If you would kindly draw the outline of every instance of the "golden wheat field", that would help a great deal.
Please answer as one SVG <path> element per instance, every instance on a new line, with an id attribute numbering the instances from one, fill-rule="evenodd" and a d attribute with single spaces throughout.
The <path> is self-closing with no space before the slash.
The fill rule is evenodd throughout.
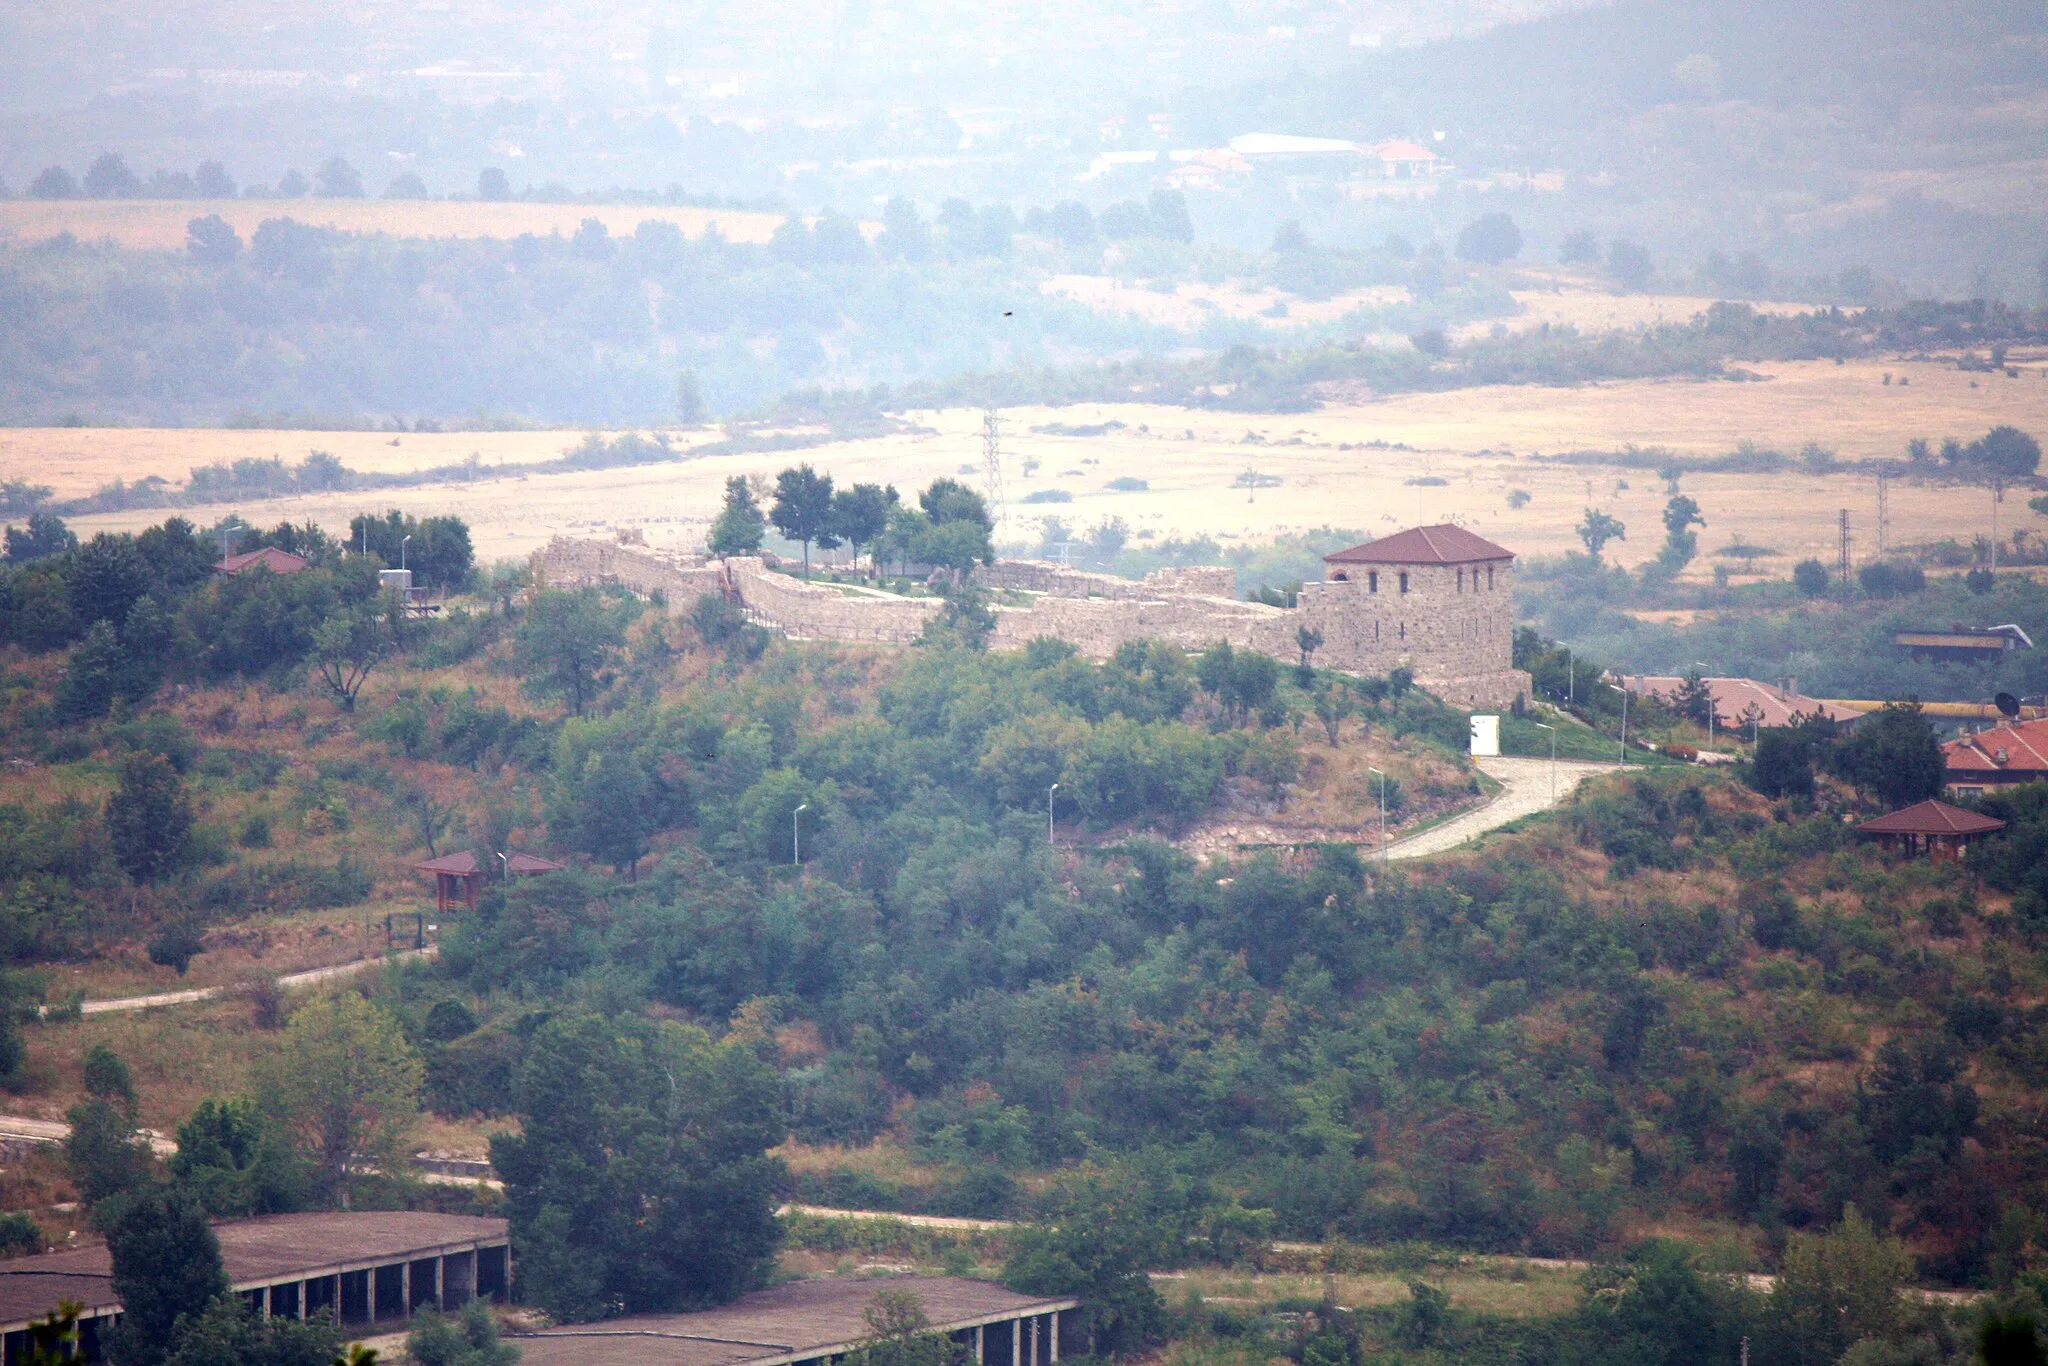
<path id="1" fill-rule="evenodd" d="M 216 213 L 246 239 L 264 219 L 289 217 L 301 223 L 352 232 L 427 238 L 510 238 L 525 234 L 572 234 L 586 217 L 600 220 L 613 236 L 629 235 L 645 221 L 670 222 L 695 239 L 716 227 L 729 241 L 765 243 L 785 217 L 774 213 L 672 206 L 420 201 L 306 198 L 289 200 L 121 200 L 89 201 L 0 200 L 0 240 L 39 241 L 67 231 L 86 241 L 110 240 L 129 248 L 168 250 L 185 246 L 187 224 L 194 218 Z"/>
<path id="2" fill-rule="evenodd" d="M 1496 386 L 1337 405 L 1303 415 L 1239 415 L 1138 404 L 1009 409 L 1004 413 L 1007 495 L 1002 540 L 1035 542 L 1048 515 L 1078 530 L 1120 516 L 1140 539 L 1212 535 L 1227 547 L 1326 525 L 1380 534 L 1407 524 L 1456 520 L 1525 554 L 1556 553 L 1576 545 L 1573 528 L 1590 502 L 1623 519 L 1632 535 L 1608 551 L 1631 566 L 1651 558 L 1662 535 L 1657 517 L 1668 494 L 1654 470 L 1564 465 L 1538 457 L 1570 450 L 1656 447 L 1687 455 L 1725 454 L 1746 440 L 1791 454 L 1814 441 L 1846 460 L 1898 455 L 1911 436 L 1972 438 L 2001 422 L 2048 434 L 2048 375 L 2031 355 L 2016 378 L 1971 375 L 1934 362 L 1764 364 L 1762 382 L 1625 382 L 1572 387 Z M 654 546 L 699 544 L 729 475 L 772 472 L 801 458 L 846 480 L 916 486 L 942 474 L 979 480 L 981 414 L 973 410 L 910 414 L 918 430 L 791 453 L 726 454 L 638 468 L 487 478 L 376 493 L 327 494 L 191 511 L 205 521 L 235 510 L 256 521 L 312 518 L 339 530 L 354 513 L 392 507 L 465 516 L 484 559 L 528 554 L 555 535 L 608 535 L 635 528 Z M 580 431 L 406 435 L 397 448 L 375 433 L 0 430 L 0 476 L 54 482 L 61 468 L 81 485 L 153 471 L 180 478 L 198 454 L 279 454 L 289 461 L 321 448 L 362 469 L 432 468 L 475 453 L 485 465 L 544 460 L 582 439 Z M 1860 473 L 1687 474 L 1682 485 L 1705 509 L 1704 550 L 1739 541 L 1781 552 L 1755 562 L 1759 573 L 1783 577 L 1798 557 L 1834 557 L 1838 509 L 1848 508 L 1859 556 L 1875 551 L 1876 480 Z M 1892 545 L 1989 532 L 1993 508 L 1986 489 L 1898 479 L 1889 493 Z M 140 528 L 165 514 L 141 511 L 76 519 L 79 530 Z M 2048 528 L 2015 492 L 1999 511 L 1999 531 Z M 1095 437 L 1032 432 L 1033 426 L 1123 423 Z M 1232 484 L 1248 468 L 1283 481 L 1254 492 Z M 1059 489 L 1068 503 L 1025 504 L 1027 494 Z M 1110 491 L 1119 477 L 1145 481 L 1143 491 Z M 1508 505 L 1514 489 L 1531 495 L 1520 509 Z"/>

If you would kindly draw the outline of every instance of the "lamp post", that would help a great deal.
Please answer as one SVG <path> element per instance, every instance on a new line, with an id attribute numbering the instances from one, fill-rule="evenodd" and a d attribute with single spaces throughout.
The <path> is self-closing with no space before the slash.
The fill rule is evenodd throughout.
<path id="1" fill-rule="evenodd" d="M 1379 776 L 1379 834 L 1380 850 L 1383 867 L 1388 862 L 1385 824 L 1386 814 L 1386 775 L 1383 771 L 1367 765 L 1367 770 Z"/>
<path id="2" fill-rule="evenodd" d="M 1061 785 L 1055 782 L 1048 788 L 1048 845 L 1056 844 L 1054 820 L 1054 796 Z"/>
<path id="3" fill-rule="evenodd" d="M 412 536 L 408 534 L 401 539 L 401 570 L 405 569 L 407 564 L 407 547 Z"/>
<path id="4" fill-rule="evenodd" d="M 800 805 L 792 812 L 793 866 L 800 865 L 800 831 L 799 820 L 801 813 L 809 809 L 808 802 Z"/>
<path id="5" fill-rule="evenodd" d="M 1606 685 L 1623 695 L 1621 724 L 1620 749 L 1618 761 L 1619 765 L 1626 766 L 1626 733 L 1629 690 L 1624 687 L 1610 683 Z"/>
<path id="6" fill-rule="evenodd" d="M 1709 730 L 1710 746 L 1716 737 L 1717 705 L 1713 695 L 1710 683 L 1705 677 L 1704 670 L 1707 666 L 1704 661 L 1695 661 L 1695 668 L 1701 671 L 1703 683 L 1707 686 L 1709 722 Z"/>
<path id="7" fill-rule="evenodd" d="M 1542 723 L 1534 723 L 1537 727 L 1545 730 L 1550 733 L 1550 802 L 1554 807 L 1556 800 L 1557 793 L 1556 782 L 1556 732 L 1555 727 Z"/>
<path id="8" fill-rule="evenodd" d="M 1568 705 L 1575 705 L 1575 665 L 1573 648 L 1567 644 L 1566 648 L 1568 661 Z"/>

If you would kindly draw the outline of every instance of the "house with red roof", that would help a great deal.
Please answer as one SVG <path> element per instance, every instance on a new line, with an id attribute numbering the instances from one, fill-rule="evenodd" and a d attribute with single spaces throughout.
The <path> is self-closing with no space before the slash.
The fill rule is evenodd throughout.
<path id="1" fill-rule="evenodd" d="M 215 566 L 215 572 L 231 576 L 237 576 L 261 568 L 280 575 L 298 574 L 312 567 L 310 562 L 302 557 L 272 546 L 266 546 L 254 551 L 227 556 Z"/>
<path id="2" fill-rule="evenodd" d="M 1969 796 L 2004 787 L 2048 780 L 2048 719 L 2011 722 L 1986 731 L 1967 734 L 1942 746 L 1947 791 L 1952 795 Z"/>

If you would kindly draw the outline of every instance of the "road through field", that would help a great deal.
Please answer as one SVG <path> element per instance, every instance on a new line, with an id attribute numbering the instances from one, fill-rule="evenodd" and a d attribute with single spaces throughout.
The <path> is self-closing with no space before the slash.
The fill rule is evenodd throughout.
<path id="1" fill-rule="evenodd" d="M 83 1002 L 80 1008 L 81 1014 L 89 1016 L 110 1013 L 151 1009 L 214 999 L 235 989 L 231 986 L 201 988 L 131 997 Z M 430 946 L 424 949 L 405 951 L 378 958 L 367 959 L 283 975 L 277 978 L 278 985 L 287 990 L 354 975 L 369 968 L 386 963 L 415 958 L 434 958 L 438 952 L 437 946 Z"/>
<path id="2" fill-rule="evenodd" d="M 1542 758 L 1495 757 L 1475 760 L 1482 772 L 1502 784 L 1502 791 L 1489 803 L 1408 838 L 1391 843 L 1384 853 L 1388 859 L 1413 859 L 1446 852 L 1523 817 L 1543 811 L 1565 800 L 1587 778 L 1617 770 L 1614 763 L 1556 760 L 1554 779 L 1551 760 Z"/>

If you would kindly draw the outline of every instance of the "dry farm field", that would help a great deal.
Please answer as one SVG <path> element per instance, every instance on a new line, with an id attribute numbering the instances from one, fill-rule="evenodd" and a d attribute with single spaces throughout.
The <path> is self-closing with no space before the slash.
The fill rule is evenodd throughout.
<path id="1" fill-rule="evenodd" d="M 1420 522 L 1457 520 L 1526 554 L 1555 554 L 1576 545 L 1573 528 L 1590 502 L 1622 518 L 1632 533 L 1608 552 L 1631 566 L 1654 556 L 1665 490 L 1654 470 L 1558 464 L 1538 454 L 1645 447 L 1696 456 L 1725 454 L 1747 441 L 1789 453 L 1816 442 L 1846 460 L 1898 456 L 1909 438 L 1973 437 L 2002 422 L 2048 436 L 2048 382 L 2039 357 L 2020 358 L 2020 378 L 1972 375 L 1938 362 L 1775 363 L 1757 366 L 1762 382 L 1633 381 L 1564 387 L 1496 386 L 1334 405 L 1309 414 L 1245 415 L 1131 404 L 1006 410 L 1004 448 L 1012 459 L 1002 540 L 1036 541 L 1047 515 L 1080 529 L 1120 516 L 1143 541 L 1209 535 L 1228 547 L 1331 524 L 1377 533 Z M 482 559 L 527 555 L 556 535 L 608 536 L 634 528 L 653 545 L 699 545 L 726 478 L 806 460 L 844 480 L 875 480 L 906 488 L 979 464 L 979 412 L 912 413 L 916 431 L 789 452 L 731 454 L 632 468 L 477 479 L 375 493 L 336 493 L 191 510 L 203 522 L 237 510 L 256 522 L 312 518 L 338 531 L 358 511 L 455 512 L 470 521 Z M 544 461 L 583 439 L 582 431 L 411 435 L 348 433 L 0 429 L 0 477 L 38 480 L 76 494 L 117 475 L 183 477 L 189 465 L 244 454 L 300 459 L 311 449 L 330 450 L 357 469 L 435 468 L 476 455 L 484 466 Z M 1708 516 L 1704 550 L 1739 541 L 1780 552 L 1755 562 L 1760 573 L 1783 578 L 1798 557 L 1833 554 L 1837 509 L 1848 508 L 1860 553 L 1874 551 L 1876 481 L 1865 474 L 1688 474 L 1682 485 Z M 1890 540 L 1900 545 L 1990 531 L 1991 496 L 1982 488 L 1905 479 L 1890 490 Z M 135 529 L 161 519 L 161 510 L 77 518 L 78 530 Z M 2014 492 L 2000 509 L 2000 531 L 2048 525 Z M 1032 427 L 1113 424 L 1098 436 L 1032 432 Z M 1249 468 L 1283 481 L 1253 492 L 1232 485 Z M 1028 494 L 1063 489 L 1071 502 L 1025 505 Z M 1122 477 L 1146 482 L 1143 491 L 1111 491 Z M 1531 495 L 1524 507 L 1509 506 L 1513 490 Z"/>
<path id="2" fill-rule="evenodd" d="M 671 222 L 695 239 L 716 227 L 729 241 L 765 243 L 785 215 L 752 211 L 652 205 L 605 205 L 552 203 L 303 198 L 299 199 L 167 200 L 0 200 L 0 240 L 39 241 L 67 231 L 84 241 L 110 240 L 129 248 L 176 250 L 185 246 L 187 224 L 195 217 L 218 214 L 246 240 L 263 220 L 287 216 L 301 223 L 352 232 L 428 238 L 510 238 L 525 234 L 572 234 L 585 218 L 597 218 L 614 237 L 631 234 L 644 221 Z"/>

